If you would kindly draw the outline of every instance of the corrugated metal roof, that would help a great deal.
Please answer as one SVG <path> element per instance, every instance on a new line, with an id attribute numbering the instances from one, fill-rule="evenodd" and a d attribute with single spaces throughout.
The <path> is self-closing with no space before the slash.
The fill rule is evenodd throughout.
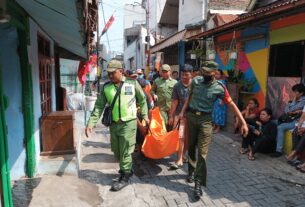
<path id="1" fill-rule="evenodd" d="M 220 26 L 233 21 L 237 18 L 239 17 L 237 15 L 223 14 L 216 14 L 214 18 L 216 19 L 216 25 L 219 26 Z"/>
<path id="2" fill-rule="evenodd" d="M 37 23 L 59 44 L 59 46 L 81 57 L 86 58 L 87 56 L 87 51 L 83 43 L 85 41 L 85 37 L 82 36 L 82 24 L 77 12 L 76 4 L 77 0 L 71 0 L 67 1 L 59 0 L 54 0 L 50 1 L 46 0 L 16 0 Z"/>
<path id="3" fill-rule="evenodd" d="M 153 53 L 154 53 L 161 50 L 178 42 L 181 40 L 183 40 L 186 32 L 186 30 L 181 30 L 183 31 L 178 32 L 171 36 L 166 39 L 162 40 L 162 41 L 155 45 L 151 48 L 150 47 L 150 52 Z"/>
<path id="4" fill-rule="evenodd" d="M 279 14 L 283 14 L 283 13 L 293 9 L 305 7 L 305 0 L 285 0 L 283 1 L 277 2 L 265 7 L 263 7 L 248 13 L 240 16 L 236 19 L 228 23 L 210 30 L 201 33 L 189 38 L 192 39 L 200 38 L 202 37 L 211 35 L 231 29 L 235 28 L 235 27 L 243 25 L 253 21 L 255 21 Z"/>

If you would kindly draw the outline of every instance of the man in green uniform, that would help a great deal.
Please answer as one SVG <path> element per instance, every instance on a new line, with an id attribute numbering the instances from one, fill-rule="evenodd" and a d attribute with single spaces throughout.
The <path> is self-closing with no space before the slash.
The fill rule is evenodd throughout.
<path id="1" fill-rule="evenodd" d="M 246 136 L 248 132 L 248 127 L 241 113 L 232 100 L 225 86 L 215 80 L 214 76 L 215 72 L 218 68 L 218 64 L 213 61 L 206 61 L 202 69 L 202 75 L 194 78 L 191 84 L 189 97 L 187 99 L 180 114 L 181 119 L 186 111 L 187 122 L 190 130 L 188 130 L 188 135 L 189 143 L 188 141 L 189 163 L 188 167 L 189 172 L 187 180 L 191 182 L 195 181 L 194 195 L 196 199 L 200 199 L 202 192 L 201 186 L 206 186 L 207 170 L 206 162 L 208 151 L 208 147 L 211 141 L 212 133 L 212 114 L 214 103 L 217 98 L 221 98 L 227 104 L 232 107 L 234 113 L 240 120 L 242 124 L 241 130 L 243 135 Z M 196 148 L 198 148 L 198 160 L 196 163 Z"/>
<path id="2" fill-rule="evenodd" d="M 170 108 L 171 104 L 171 98 L 174 86 L 174 85 L 178 82 L 170 77 L 171 73 L 171 69 L 169 65 L 165 64 L 163 65 L 162 65 L 160 69 L 161 71 L 161 77 L 157 78 L 152 86 L 151 90 L 151 94 L 157 106 L 159 107 L 161 115 L 166 126 L 168 127 L 169 113 Z"/>
<path id="3" fill-rule="evenodd" d="M 131 155 L 135 149 L 137 124 L 136 122 L 137 114 L 136 101 L 140 105 L 142 118 L 149 124 L 147 109 L 146 99 L 142 89 L 136 80 L 128 79 L 123 76 L 123 67 L 121 62 L 117 60 L 111 60 L 107 66 L 107 70 L 110 82 L 105 83 L 99 95 L 92 113 L 89 120 L 85 131 L 87 137 L 92 131 L 92 129 L 98 121 L 104 110 L 106 104 L 111 105 L 113 99 L 117 91 L 122 83 L 121 91 L 116 100 L 112 110 L 112 123 L 110 127 L 111 148 L 119 162 L 120 168 L 120 176 L 119 180 L 114 182 L 110 190 L 117 191 L 128 185 L 129 179 L 132 175 L 132 159 Z"/>

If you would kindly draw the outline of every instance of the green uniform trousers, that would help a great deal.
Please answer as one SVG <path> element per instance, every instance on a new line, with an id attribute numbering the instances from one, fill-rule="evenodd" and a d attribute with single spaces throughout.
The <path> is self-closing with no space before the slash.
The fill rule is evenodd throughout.
<path id="1" fill-rule="evenodd" d="M 194 179 L 200 181 L 201 185 L 206 186 L 207 178 L 207 165 L 206 163 L 208 151 L 208 147 L 211 142 L 212 132 L 212 114 L 207 114 L 197 115 L 188 111 L 187 116 L 187 120 L 189 128 L 188 133 L 188 146 L 189 164 L 189 168 L 195 168 Z M 196 147 L 198 150 L 198 161 L 196 162 L 197 158 L 196 153 Z"/>
<path id="2" fill-rule="evenodd" d="M 136 140 L 136 128 L 137 130 L 136 120 L 131 120 L 131 121 L 112 123 L 110 127 L 111 151 L 112 150 L 116 158 L 118 159 L 120 167 L 120 170 L 127 173 L 130 173 L 132 169 L 132 158 L 131 154 L 134 152 Z"/>
<path id="3" fill-rule="evenodd" d="M 168 118 L 168 113 L 169 112 L 165 111 L 160 110 L 160 114 L 166 126 L 168 124 L 169 116 Z"/>

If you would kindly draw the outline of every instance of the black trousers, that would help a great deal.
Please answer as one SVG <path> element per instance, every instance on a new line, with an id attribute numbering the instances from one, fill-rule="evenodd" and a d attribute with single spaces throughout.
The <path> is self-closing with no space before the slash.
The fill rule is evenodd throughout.
<path id="1" fill-rule="evenodd" d="M 298 153 L 302 153 L 305 149 L 305 135 L 299 136 L 297 134 L 295 130 L 293 133 L 293 149 Z"/>
<path id="2" fill-rule="evenodd" d="M 256 152 L 267 153 L 271 153 L 275 151 L 276 147 L 276 141 L 274 140 L 272 140 L 262 135 L 261 136 L 257 136 L 252 132 L 250 131 L 247 137 L 242 139 L 242 148 L 247 148 L 251 147 L 252 149 L 253 154 L 258 153 Z"/>

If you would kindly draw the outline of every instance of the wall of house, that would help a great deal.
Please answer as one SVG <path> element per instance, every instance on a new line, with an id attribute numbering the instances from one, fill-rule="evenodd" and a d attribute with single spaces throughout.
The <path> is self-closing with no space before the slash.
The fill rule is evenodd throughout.
<path id="1" fill-rule="evenodd" d="M 130 58 L 134 58 L 134 65 L 135 69 L 140 68 L 145 68 L 146 63 L 145 50 L 146 43 L 145 40 L 146 32 L 147 30 L 146 29 L 142 27 L 141 30 L 141 31 L 137 39 L 125 49 L 124 54 L 124 60 L 125 68 L 127 69 L 131 69 L 129 60 Z M 151 36 L 151 45 L 153 45 L 152 43 L 154 43 L 153 37 Z"/>
<path id="2" fill-rule="evenodd" d="M 151 33 L 153 31 L 157 31 L 158 29 L 158 23 L 160 22 L 161 16 L 163 12 L 166 2 L 166 0 L 159 0 L 157 1 L 149 1 L 150 12 L 149 25 L 151 29 Z"/>
<path id="3" fill-rule="evenodd" d="M 236 39 L 247 40 L 247 41 L 237 42 L 238 53 L 237 68 L 243 72 L 246 79 L 252 79 L 256 80 L 256 83 L 252 90 L 256 94 L 251 96 L 257 98 L 260 103 L 262 109 L 265 105 L 266 97 L 268 93 L 267 88 L 268 75 L 269 57 L 270 46 L 272 45 L 303 40 L 305 40 L 305 13 L 299 14 L 284 18 L 279 19 L 271 22 L 253 27 L 249 27 L 235 33 Z M 219 65 L 219 68 L 225 71 L 230 68 L 228 51 L 216 46 L 216 61 Z M 218 37 L 215 41 L 215 45 L 222 42 L 230 43 L 233 37 L 233 33 L 229 33 Z M 289 89 L 285 92 L 289 93 Z M 253 40 L 248 40 L 247 39 L 251 38 Z"/>
<path id="4" fill-rule="evenodd" d="M 22 86 L 20 64 L 18 52 L 18 36 L 16 28 L 6 25 L 2 25 L 0 28 L 0 63 L 2 66 L 2 74 L 3 80 L 0 80 L 4 90 L 4 94 L 8 99 L 8 107 L 5 114 L 6 118 L 6 124 L 8 132 L 8 143 L 9 163 L 11 170 L 11 179 L 14 180 L 19 178 L 25 175 L 26 155 L 24 147 L 24 122 L 22 108 Z"/>
<path id="5" fill-rule="evenodd" d="M 38 47 L 37 34 L 38 32 L 43 35 L 46 39 L 50 41 L 50 46 L 51 54 L 50 52 L 52 59 L 54 56 L 54 42 L 31 18 L 29 22 L 30 26 L 30 43 L 28 47 L 28 51 L 29 63 L 32 67 L 33 92 L 34 96 L 33 95 L 34 101 L 33 99 L 34 109 L 34 132 L 35 140 L 36 154 L 36 158 L 39 159 L 40 151 L 40 128 L 41 108 L 40 104 L 41 100 L 40 94 L 39 75 Z M 55 85 L 55 74 L 54 63 L 52 66 L 52 111 L 56 111 L 56 106 Z"/>
<path id="6" fill-rule="evenodd" d="M 279 19 L 274 21 L 270 23 L 270 47 L 280 44 L 288 43 L 305 40 L 305 13 L 302 13 L 288 17 Z M 301 81 L 301 77 L 268 77 L 267 92 L 266 101 L 266 105 L 273 106 L 276 110 L 273 111 L 273 115 L 278 118 L 282 113 L 288 101 L 292 99 L 291 92 L 291 87 L 295 84 L 299 83 Z M 288 71 L 291 68 L 287 68 Z"/>
<path id="7" fill-rule="evenodd" d="M 179 19 L 178 31 L 180 31 L 184 29 L 186 24 L 196 23 L 203 20 L 204 19 L 203 12 L 203 5 L 204 1 L 194 0 L 179 0 Z"/>
<path id="8" fill-rule="evenodd" d="M 235 67 L 244 73 L 244 79 L 250 81 L 256 82 L 251 91 L 256 94 L 247 95 L 243 95 L 244 103 L 245 104 L 246 100 L 250 98 L 256 98 L 259 102 L 261 108 L 265 106 L 266 87 L 269 57 L 269 24 L 265 24 L 254 27 L 249 27 L 241 31 L 235 32 L 235 37 L 237 41 L 238 58 L 237 58 Z M 230 45 L 232 41 L 233 37 L 233 33 L 222 35 L 223 36 L 218 37 L 216 42 L 227 42 L 227 50 L 224 50 L 219 47 L 217 49 L 216 62 L 218 62 L 221 69 L 225 71 L 227 70 L 231 70 L 230 63 Z M 248 41 L 242 41 L 248 39 Z"/>
<path id="9" fill-rule="evenodd" d="M 270 29 L 270 45 L 278 44 L 297 41 L 304 40 L 305 40 L 305 13 L 301 13 L 296 15 L 285 18 L 282 18 L 278 20 L 271 22 Z"/>
<path id="10" fill-rule="evenodd" d="M 146 15 L 145 11 L 141 6 L 141 5 L 126 4 L 124 7 L 124 29 L 130 28 L 134 26 L 136 24 L 145 24 L 146 20 Z"/>

